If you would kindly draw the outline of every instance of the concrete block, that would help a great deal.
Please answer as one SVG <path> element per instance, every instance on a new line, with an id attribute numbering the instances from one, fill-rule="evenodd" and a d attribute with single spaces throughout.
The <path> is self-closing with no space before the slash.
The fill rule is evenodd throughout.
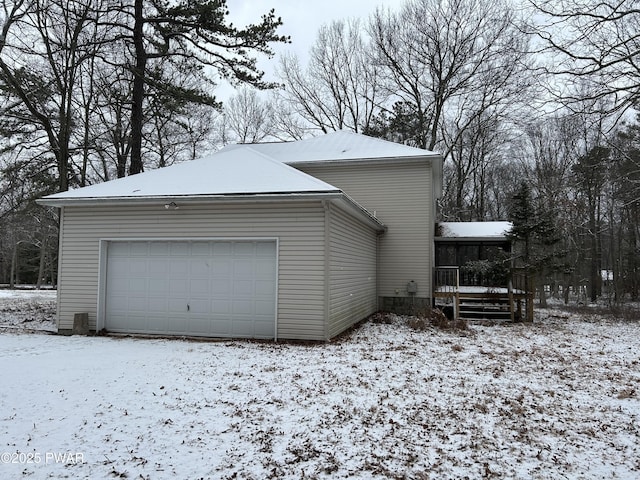
<path id="1" fill-rule="evenodd" d="M 73 330 L 72 334 L 83 335 L 87 335 L 89 332 L 89 328 L 88 321 L 89 323 L 88 313 L 74 313 L 74 319 Z"/>

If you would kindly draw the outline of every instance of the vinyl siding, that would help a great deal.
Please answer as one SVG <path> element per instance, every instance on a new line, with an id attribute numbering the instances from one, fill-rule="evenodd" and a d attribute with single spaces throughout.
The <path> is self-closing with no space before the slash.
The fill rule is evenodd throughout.
<path id="1" fill-rule="evenodd" d="M 279 239 L 278 266 L 278 299 L 277 328 L 278 338 L 325 340 L 325 295 L 324 208 L 321 201 L 269 204 L 241 204 L 207 205 L 181 204 L 179 210 L 165 210 L 163 205 L 95 207 L 67 206 L 63 209 L 60 259 L 58 316 L 59 328 L 64 330 L 73 328 L 74 313 L 89 312 L 90 327 L 95 328 L 96 322 L 99 273 L 99 252 L 101 239 L 224 238 L 266 237 Z"/>
<path id="2" fill-rule="evenodd" d="M 391 161 L 385 164 L 330 164 L 295 167 L 341 189 L 385 224 L 389 230 L 379 239 L 378 295 L 382 297 L 407 296 L 406 287 L 410 279 L 418 283 L 418 297 L 431 298 L 431 281 L 433 224 L 432 173 L 430 161 L 426 159 L 422 162 L 413 162 Z"/>
<path id="3" fill-rule="evenodd" d="M 358 222 L 337 208 L 332 208 L 330 216 L 329 255 L 329 336 L 333 337 L 375 312 L 377 308 L 376 277 L 377 245 L 377 236 L 374 230 Z"/>

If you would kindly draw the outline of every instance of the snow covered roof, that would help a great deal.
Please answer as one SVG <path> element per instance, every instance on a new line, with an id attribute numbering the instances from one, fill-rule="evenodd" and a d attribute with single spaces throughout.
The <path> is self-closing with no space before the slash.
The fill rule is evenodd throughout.
<path id="1" fill-rule="evenodd" d="M 149 198 L 170 197 L 293 193 L 317 193 L 340 192 L 338 188 L 287 165 L 272 159 L 250 148 L 225 150 L 203 158 L 151 171 L 44 197 L 41 203 L 53 205 L 62 203 L 66 200 L 95 199 Z"/>
<path id="2" fill-rule="evenodd" d="M 274 159 L 290 165 L 313 162 L 329 162 L 338 161 L 383 159 L 396 158 L 429 157 L 440 158 L 437 153 L 347 131 L 337 131 L 328 134 L 294 142 L 284 142 L 252 144 L 227 145 L 222 151 L 251 148 Z"/>
<path id="3" fill-rule="evenodd" d="M 341 193 L 338 188 L 289 166 L 298 163 L 321 161 L 332 161 L 399 158 L 440 156 L 432 152 L 345 131 L 339 131 L 322 136 L 294 142 L 231 145 L 212 155 L 172 166 L 44 197 L 39 203 L 57 205 L 83 200 L 127 199 L 240 195 L 308 193 Z"/>
<path id="4" fill-rule="evenodd" d="M 512 227 L 511 222 L 501 221 L 492 221 L 488 222 L 439 222 L 440 232 L 439 237 L 444 238 L 471 238 L 476 239 L 480 238 L 495 239 L 504 239 L 506 234 Z"/>
<path id="5" fill-rule="evenodd" d="M 166 201 L 179 198 L 194 201 L 205 199 L 251 199 L 280 200 L 314 196 L 320 196 L 340 204 L 347 210 L 381 232 L 386 228 L 379 220 L 338 188 L 246 146 L 241 149 L 227 149 L 203 158 L 106 182 L 47 196 L 37 201 L 43 205 L 60 206 L 75 204 L 87 205 L 108 202 L 142 202 Z"/>

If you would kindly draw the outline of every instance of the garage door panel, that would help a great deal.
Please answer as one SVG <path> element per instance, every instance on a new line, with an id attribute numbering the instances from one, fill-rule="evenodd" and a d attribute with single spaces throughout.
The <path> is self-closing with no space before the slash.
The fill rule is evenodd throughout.
<path id="1" fill-rule="evenodd" d="M 149 291 L 160 297 L 164 296 L 168 294 L 170 290 L 169 286 L 169 282 L 167 278 L 161 278 L 155 277 L 149 279 L 148 282 Z"/>
<path id="2" fill-rule="evenodd" d="M 233 287 L 232 292 L 234 297 L 249 296 L 253 295 L 254 291 L 254 281 L 248 280 L 235 280 L 233 283 Z"/>
<path id="3" fill-rule="evenodd" d="M 125 257 L 130 255 L 130 242 L 112 242 L 109 246 L 109 255 L 114 258 L 119 257 Z"/>
<path id="4" fill-rule="evenodd" d="M 188 302 L 186 298 L 172 298 L 172 297 L 168 299 L 168 313 L 182 313 L 187 311 L 187 306 Z"/>
<path id="5" fill-rule="evenodd" d="M 130 313 L 128 316 L 127 321 L 135 331 L 147 331 L 146 318 L 146 314 L 140 314 Z"/>
<path id="6" fill-rule="evenodd" d="M 228 279 L 232 272 L 232 262 L 230 259 L 214 257 L 212 266 L 211 271 L 212 278 L 220 278 L 226 280 Z"/>
<path id="7" fill-rule="evenodd" d="M 251 337 L 255 336 L 254 322 L 249 319 L 234 319 L 231 325 L 231 334 L 235 336 L 247 337 Z"/>
<path id="8" fill-rule="evenodd" d="M 147 242 L 130 242 L 129 252 L 131 256 L 148 256 L 149 243 Z"/>
<path id="9" fill-rule="evenodd" d="M 148 301 L 146 296 L 138 296 L 134 297 L 129 297 L 128 302 L 128 310 L 131 312 L 138 312 L 145 313 L 148 309 Z"/>
<path id="10" fill-rule="evenodd" d="M 189 271 L 189 267 L 186 259 L 170 257 L 169 260 L 169 273 L 173 276 L 187 277 Z"/>
<path id="11" fill-rule="evenodd" d="M 204 256 L 208 257 L 211 256 L 211 242 L 192 242 L 191 247 L 191 256 Z"/>
<path id="12" fill-rule="evenodd" d="M 171 334 L 182 335 L 186 334 L 188 326 L 188 321 L 187 312 L 186 311 L 179 313 L 170 315 L 167 319 L 167 333 Z"/>
<path id="13" fill-rule="evenodd" d="M 112 331 L 139 333 L 272 338 L 275 334 L 276 260 L 276 242 L 271 241 L 124 241 L 110 243 L 108 249 L 106 279 L 106 328 Z"/>
<path id="14" fill-rule="evenodd" d="M 232 288 L 232 284 L 230 278 L 219 279 L 214 277 L 211 281 L 211 292 L 214 297 L 222 296 L 226 297 L 231 294 Z"/>
<path id="15" fill-rule="evenodd" d="M 153 297 L 149 299 L 147 308 L 149 312 L 153 314 L 156 313 L 161 313 L 166 315 L 168 312 L 168 302 L 166 297 Z"/>
<path id="16" fill-rule="evenodd" d="M 193 298 L 189 300 L 189 307 L 188 311 L 194 316 L 198 314 L 208 314 L 211 309 L 211 302 L 207 299 L 193 299 Z"/>
<path id="17" fill-rule="evenodd" d="M 148 249 L 149 255 L 156 256 L 164 258 L 169 254 L 169 242 L 163 242 L 157 241 L 155 242 L 150 242 Z"/>
<path id="18" fill-rule="evenodd" d="M 211 329 L 211 334 L 215 336 L 231 336 L 232 332 L 231 328 L 232 322 L 227 315 L 218 315 L 214 314 L 211 318 L 212 318 Z"/>
<path id="19" fill-rule="evenodd" d="M 227 315 L 231 313 L 231 301 L 226 299 L 213 299 L 212 304 L 212 313 L 214 318 L 220 315 Z"/>
<path id="20" fill-rule="evenodd" d="M 248 277 L 253 276 L 254 270 L 254 262 L 251 260 L 237 260 L 233 262 L 234 276 L 237 277 Z"/>
<path id="21" fill-rule="evenodd" d="M 126 296 L 129 292 L 129 284 L 128 280 L 124 279 L 118 279 L 114 278 L 108 282 L 106 287 L 112 296 L 118 295 L 122 295 Z"/>
<path id="22" fill-rule="evenodd" d="M 147 283 L 148 279 L 143 277 L 137 277 L 133 278 L 130 278 L 128 282 L 128 291 L 130 295 L 144 295 L 147 291 Z M 126 279 L 125 282 L 126 284 Z"/>
<path id="23" fill-rule="evenodd" d="M 152 274 L 163 275 L 167 274 L 169 271 L 169 263 L 167 257 L 153 257 L 149 259 L 148 266 L 148 272 Z"/>
<path id="24" fill-rule="evenodd" d="M 189 242 L 181 242 L 175 241 L 173 242 L 169 242 L 169 255 L 173 257 L 174 256 L 186 257 L 189 253 Z"/>
<path id="25" fill-rule="evenodd" d="M 275 293 L 275 286 L 273 282 L 269 280 L 256 280 L 254 284 L 255 292 L 255 296 L 268 296 L 271 298 Z"/>
<path id="26" fill-rule="evenodd" d="M 257 278 L 270 279 L 274 277 L 276 268 L 274 263 L 268 259 L 257 259 L 255 263 L 255 273 Z"/>
<path id="27" fill-rule="evenodd" d="M 273 311 L 274 305 L 272 301 L 270 299 L 262 301 L 257 300 L 253 303 L 255 308 L 253 313 L 258 317 L 266 318 L 267 317 L 271 317 Z"/>
<path id="28" fill-rule="evenodd" d="M 232 242 L 214 242 L 212 246 L 212 253 L 215 257 L 224 256 L 230 256 L 232 253 Z"/>
<path id="29" fill-rule="evenodd" d="M 168 319 L 160 317 L 148 317 L 148 321 L 146 325 L 147 330 L 152 333 L 160 333 L 168 331 Z"/>
<path id="30" fill-rule="evenodd" d="M 191 295 L 209 295 L 211 291 L 210 285 L 208 279 L 191 279 L 189 282 L 189 291 Z"/>
<path id="31" fill-rule="evenodd" d="M 196 316 L 192 315 L 189 317 L 188 326 L 189 333 L 196 335 L 205 335 L 210 333 L 211 329 L 211 319 L 207 316 Z"/>
<path id="32" fill-rule="evenodd" d="M 262 242 L 256 244 L 256 256 L 270 258 L 274 258 L 276 254 L 276 246 L 275 242 Z"/>
<path id="33" fill-rule="evenodd" d="M 191 278 L 198 277 L 205 278 L 209 278 L 211 274 L 211 268 L 210 263 L 206 261 L 206 257 L 203 257 L 203 259 L 199 259 L 191 260 L 189 264 L 190 268 L 189 272 Z"/>
<path id="34" fill-rule="evenodd" d="M 255 256 L 255 243 L 251 242 L 233 242 L 233 252 L 234 256 Z"/>
<path id="35" fill-rule="evenodd" d="M 268 337 L 271 333 L 273 328 L 269 319 L 261 322 L 255 322 L 254 329 L 254 335 L 257 337 Z"/>
<path id="36" fill-rule="evenodd" d="M 186 278 L 174 278 L 170 276 L 169 280 L 169 289 L 172 296 L 181 295 L 179 294 L 186 295 L 188 291 L 189 283 Z"/>

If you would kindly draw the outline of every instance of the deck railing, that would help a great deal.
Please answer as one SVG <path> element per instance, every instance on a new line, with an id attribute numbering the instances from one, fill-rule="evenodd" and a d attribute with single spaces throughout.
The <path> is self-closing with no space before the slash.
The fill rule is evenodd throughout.
<path id="1" fill-rule="evenodd" d="M 434 268 L 434 291 L 441 293 L 453 293 L 458 291 L 460 286 L 460 272 L 458 267 L 454 266 L 448 267 L 438 267 Z"/>
<path id="2" fill-rule="evenodd" d="M 524 269 L 513 269 L 507 285 L 505 294 L 509 299 L 511 319 L 520 318 L 527 318 L 530 322 L 533 318 L 533 309 L 532 280 L 528 278 Z M 454 315 L 458 315 L 460 306 L 461 282 L 465 279 L 461 277 L 460 267 L 455 266 L 440 266 L 433 269 L 433 292 L 436 297 L 448 299 L 447 302 L 451 302 L 454 309 Z M 522 302 L 525 302 L 526 312 L 522 312 Z M 472 286 L 465 283 L 462 288 Z"/>

